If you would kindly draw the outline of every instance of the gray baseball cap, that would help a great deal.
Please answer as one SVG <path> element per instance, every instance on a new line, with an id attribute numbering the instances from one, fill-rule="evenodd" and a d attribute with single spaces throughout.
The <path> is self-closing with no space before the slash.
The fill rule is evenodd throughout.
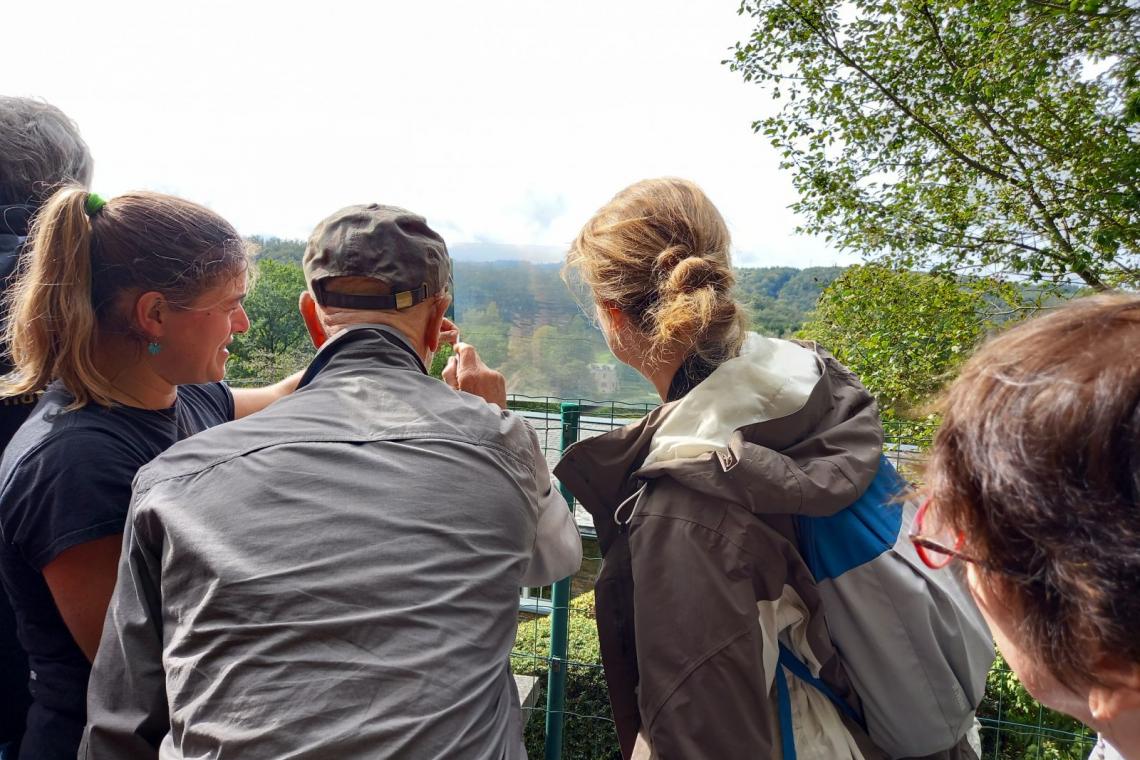
<path id="1" fill-rule="evenodd" d="M 310 237 L 302 261 L 305 278 L 316 302 L 323 306 L 352 309 L 383 310 L 408 308 L 451 287 L 452 276 L 451 261 L 443 238 L 429 227 L 423 217 L 401 208 L 376 204 L 349 206 L 334 213 L 319 224 Z M 392 295 L 361 295 L 330 292 L 324 288 L 324 280 L 349 276 L 375 278 L 392 288 Z"/>

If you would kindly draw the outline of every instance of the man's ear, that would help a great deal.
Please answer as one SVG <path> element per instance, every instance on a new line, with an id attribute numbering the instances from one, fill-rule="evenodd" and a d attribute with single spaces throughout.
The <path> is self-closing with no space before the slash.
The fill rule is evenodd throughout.
<path id="1" fill-rule="evenodd" d="M 317 312 L 317 305 L 311 294 L 306 290 L 301 293 L 299 300 L 299 309 L 314 345 L 318 350 L 326 341 L 328 336 Z"/>
<path id="2" fill-rule="evenodd" d="M 424 345 L 430 353 L 434 353 L 438 351 L 440 343 L 440 332 L 442 328 L 442 323 L 451 302 L 450 296 L 442 296 L 438 300 L 432 310 L 430 318 L 423 338 Z"/>
<path id="3" fill-rule="evenodd" d="M 160 340 L 164 333 L 163 317 L 168 306 L 162 294 L 156 291 L 149 291 L 142 294 L 136 299 L 132 314 L 135 323 L 141 332 L 149 340 Z"/>

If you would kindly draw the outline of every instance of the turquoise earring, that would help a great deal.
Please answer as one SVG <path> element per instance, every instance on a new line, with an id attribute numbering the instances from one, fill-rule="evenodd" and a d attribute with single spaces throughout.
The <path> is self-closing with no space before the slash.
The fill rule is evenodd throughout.
<path id="1" fill-rule="evenodd" d="M 162 349 L 161 344 L 156 340 L 148 343 L 147 348 L 148 353 L 153 356 L 159 354 Z"/>

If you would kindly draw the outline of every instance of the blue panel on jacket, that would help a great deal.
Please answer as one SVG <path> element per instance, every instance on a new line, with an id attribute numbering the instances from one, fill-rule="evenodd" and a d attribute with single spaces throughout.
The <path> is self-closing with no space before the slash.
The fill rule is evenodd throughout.
<path id="1" fill-rule="evenodd" d="M 878 472 L 867 490 L 857 502 L 829 517 L 796 516 L 800 552 L 817 581 L 835 578 L 852 569 L 872 560 L 893 546 L 901 528 L 903 505 L 896 500 L 906 485 L 891 463 L 883 456 Z"/>

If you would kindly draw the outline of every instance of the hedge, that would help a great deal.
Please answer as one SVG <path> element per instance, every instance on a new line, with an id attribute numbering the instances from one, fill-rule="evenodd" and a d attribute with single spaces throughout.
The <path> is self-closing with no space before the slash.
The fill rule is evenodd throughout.
<path id="1" fill-rule="evenodd" d="M 1095 734 L 1074 718 L 1045 709 L 1028 694 L 1000 656 L 989 674 L 985 697 L 977 713 L 982 722 L 983 758 L 998 760 L 1021 760 L 1026 757 L 1047 760 L 1084 760 L 1095 740 Z M 568 760 L 620 760 L 620 753 L 610 713 L 607 690 L 601 666 L 595 619 L 594 596 L 591 591 L 571 601 L 568 637 L 568 667 L 563 755 Z M 550 633 L 550 621 L 548 617 L 520 623 L 512 659 L 512 668 L 516 674 L 538 676 L 540 687 L 539 699 L 526 724 L 525 738 L 528 755 L 532 758 L 544 757 L 545 723 L 545 689 L 547 681 Z"/>
<path id="2" fill-rule="evenodd" d="M 568 633 L 568 658 L 570 663 L 567 669 L 563 758 L 576 760 L 620 760 L 620 752 L 610 712 L 607 690 L 601 664 L 595 619 L 594 594 L 590 592 L 571 600 Z M 545 738 L 545 688 L 547 684 L 551 618 L 520 622 L 512 659 L 512 668 L 516 674 L 537 676 L 541 687 L 537 709 L 530 713 L 525 727 L 525 738 L 528 755 L 532 758 L 543 758 Z"/>

